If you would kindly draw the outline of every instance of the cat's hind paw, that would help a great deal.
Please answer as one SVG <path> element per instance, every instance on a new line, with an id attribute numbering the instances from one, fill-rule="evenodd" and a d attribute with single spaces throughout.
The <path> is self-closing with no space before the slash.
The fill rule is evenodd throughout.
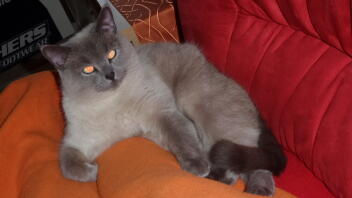
<path id="1" fill-rule="evenodd" d="M 272 174 L 270 171 L 266 170 L 256 170 L 246 176 L 245 180 L 247 180 L 246 184 L 247 183 L 245 192 L 246 192 L 259 195 L 268 196 L 273 196 L 273 195 L 275 191 L 275 183 L 273 179 Z"/>

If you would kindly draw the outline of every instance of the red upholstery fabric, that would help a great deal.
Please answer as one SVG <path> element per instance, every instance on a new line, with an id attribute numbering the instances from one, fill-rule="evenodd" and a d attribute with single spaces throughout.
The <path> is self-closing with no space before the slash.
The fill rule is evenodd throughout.
<path id="1" fill-rule="evenodd" d="M 301 197 L 333 197 L 330 191 L 337 197 L 352 197 L 352 132 L 352 124 L 350 120 L 352 116 L 352 69 L 351 65 L 352 45 L 350 1 L 346 0 L 333 1 L 307 0 L 224 0 L 220 1 L 208 0 L 199 1 L 193 0 L 178 0 L 179 11 L 184 35 L 186 39 L 199 45 L 210 60 L 221 70 L 245 87 L 267 121 L 273 132 L 285 149 L 296 156 L 289 156 L 289 165 L 285 172 L 277 181 L 279 186 Z M 319 182 L 325 183 L 326 187 Z"/>

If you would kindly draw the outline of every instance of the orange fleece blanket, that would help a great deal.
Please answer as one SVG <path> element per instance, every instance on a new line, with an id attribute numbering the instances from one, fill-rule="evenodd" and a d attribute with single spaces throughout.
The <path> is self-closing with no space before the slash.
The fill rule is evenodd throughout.
<path id="1" fill-rule="evenodd" d="M 0 196 L 8 198 L 16 197 L 37 198 L 67 198 L 71 197 L 94 198 L 100 197 L 107 198 L 115 198 L 119 197 L 126 198 L 139 197 L 164 198 L 177 197 L 207 198 L 213 197 L 232 198 L 236 197 L 245 198 L 254 198 L 259 196 L 251 195 L 243 192 L 243 183 L 239 182 L 234 187 L 191 175 L 181 169 L 172 154 L 162 149 L 155 144 L 142 138 L 132 138 L 116 144 L 101 155 L 98 159 L 99 173 L 97 182 L 87 183 L 81 183 L 65 179 L 61 174 L 58 164 L 58 149 L 60 145 L 60 140 L 63 136 L 64 122 L 63 114 L 60 105 L 60 93 L 54 73 L 49 72 L 42 72 L 14 82 L 0 94 Z M 275 197 L 295 197 L 283 190 L 277 189 Z"/>

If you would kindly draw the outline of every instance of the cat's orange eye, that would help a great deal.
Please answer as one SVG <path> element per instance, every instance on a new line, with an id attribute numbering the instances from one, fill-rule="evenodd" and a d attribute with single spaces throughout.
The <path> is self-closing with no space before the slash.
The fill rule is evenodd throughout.
<path id="1" fill-rule="evenodd" d="M 114 58 L 115 58 L 116 54 L 116 51 L 114 50 L 110 50 L 107 55 L 107 58 L 110 60 Z"/>
<path id="2" fill-rule="evenodd" d="M 89 74 L 94 72 L 95 71 L 95 67 L 91 65 L 87 65 L 89 66 L 84 67 L 83 71 L 85 74 Z"/>

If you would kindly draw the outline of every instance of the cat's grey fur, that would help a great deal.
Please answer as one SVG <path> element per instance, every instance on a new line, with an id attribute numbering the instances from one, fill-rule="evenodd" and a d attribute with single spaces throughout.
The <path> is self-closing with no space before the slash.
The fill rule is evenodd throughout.
<path id="1" fill-rule="evenodd" d="M 97 174 L 97 166 L 94 161 L 96 157 L 113 144 L 121 140 L 134 136 L 141 136 L 153 141 L 174 154 L 183 169 L 196 175 L 215 179 L 232 184 L 239 174 L 248 181 L 247 191 L 258 194 L 273 195 L 274 185 L 271 173 L 278 174 L 285 168 L 286 159 L 272 135 L 265 131 L 257 110 L 246 93 L 238 84 L 221 74 L 207 61 L 198 48 L 190 44 L 178 44 L 168 43 L 148 44 L 135 48 L 125 39 L 118 34 L 109 8 L 104 7 L 96 22 L 90 25 L 64 43 L 57 45 L 48 45 L 41 48 L 43 54 L 57 69 L 60 75 L 63 96 L 62 101 L 67 123 L 60 154 L 61 169 L 65 177 L 80 181 L 95 181 Z M 82 73 L 83 67 L 87 65 L 94 65 L 97 71 L 89 75 Z M 105 57 L 110 49 L 116 49 L 117 57 L 110 61 Z"/>

